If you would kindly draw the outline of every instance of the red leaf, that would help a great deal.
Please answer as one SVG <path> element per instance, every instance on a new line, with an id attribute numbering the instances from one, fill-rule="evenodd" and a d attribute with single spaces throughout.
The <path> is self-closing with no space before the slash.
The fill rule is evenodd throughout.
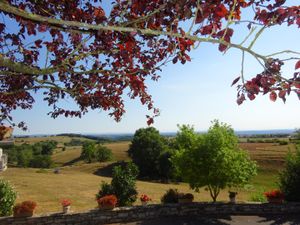
<path id="1" fill-rule="evenodd" d="M 215 12 L 216 15 L 220 17 L 225 17 L 228 13 L 228 9 L 227 11 L 226 7 L 222 4 L 218 6 Z"/>
<path id="2" fill-rule="evenodd" d="M 270 94 L 270 100 L 274 102 L 275 102 L 277 98 L 277 95 L 273 90 Z"/>
<path id="3" fill-rule="evenodd" d="M 240 79 L 240 76 L 238 77 L 232 82 L 231 86 L 235 85 Z"/>
<path id="4" fill-rule="evenodd" d="M 2 33 L 3 32 L 5 28 L 5 24 L 1 23 L 0 24 L 0 33 Z"/>
<path id="5" fill-rule="evenodd" d="M 300 68 L 300 60 L 296 63 L 295 67 L 295 71 L 296 70 Z"/>
<path id="6" fill-rule="evenodd" d="M 154 123 L 154 122 L 153 118 L 150 117 L 147 121 L 147 125 L 149 126 Z"/>
<path id="7" fill-rule="evenodd" d="M 278 95 L 280 98 L 284 98 L 286 94 L 286 90 L 282 90 L 278 93 L 280 94 Z"/>
<path id="8" fill-rule="evenodd" d="M 285 99 L 286 94 L 286 90 L 281 90 L 278 95 L 283 101 L 285 104 L 286 101 L 286 97 Z"/>
<path id="9" fill-rule="evenodd" d="M 172 61 L 174 65 L 175 64 L 176 64 L 178 60 L 178 59 L 177 55 L 176 57 L 174 57 Z"/>
<path id="10" fill-rule="evenodd" d="M 187 61 L 191 61 L 191 60 L 190 56 L 186 55 L 185 56 L 185 57 Z"/>

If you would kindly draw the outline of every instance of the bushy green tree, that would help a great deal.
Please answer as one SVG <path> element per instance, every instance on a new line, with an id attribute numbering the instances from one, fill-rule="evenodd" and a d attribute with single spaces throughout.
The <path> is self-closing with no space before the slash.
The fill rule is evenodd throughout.
<path id="1" fill-rule="evenodd" d="M 131 144 L 128 152 L 130 157 L 131 157 L 133 162 L 138 166 L 141 176 L 144 177 L 156 178 L 159 174 L 159 170 L 158 161 L 160 156 L 168 147 L 165 140 L 159 133 L 159 131 L 152 127 L 147 127 L 149 128 L 144 128 L 138 129 L 135 133 Z"/>
<path id="2" fill-rule="evenodd" d="M 300 151 L 300 147 L 298 144 L 296 154 L 292 154 L 291 152 L 287 155 L 285 168 L 280 174 L 279 184 L 280 188 L 284 194 L 285 196 L 285 200 L 288 201 L 296 202 L 300 202 Z"/>
<path id="3" fill-rule="evenodd" d="M 0 216 L 8 216 L 12 214 L 13 207 L 16 199 L 17 194 L 16 193 L 13 188 L 8 181 L 2 180 L 4 179 L 0 179 Z"/>
<path id="4" fill-rule="evenodd" d="M 38 168 L 51 168 L 54 164 L 52 160 L 50 155 L 37 155 L 35 156 L 31 159 L 29 163 L 29 167 Z"/>
<path id="5" fill-rule="evenodd" d="M 228 125 L 214 121 L 206 134 L 201 135 L 197 135 L 191 127 L 185 126 L 181 126 L 176 138 L 178 143 L 179 148 L 176 153 L 172 158 L 172 161 L 176 170 L 177 174 L 190 184 L 191 188 L 197 191 L 202 187 L 207 187 L 213 200 L 215 202 L 220 191 L 226 187 L 237 186 L 244 186 L 256 173 L 256 166 L 255 162 L 251 161 L 247 153 L 238 147 L 238 140 L 234 133 L 233 129 Z"/>
<path id="6" fill-rule="evenodd" d="M 56 142 L 52 141 L 48 142 L 40 142 L 33 145 L 25 144 L 23 144 L 19 146 L 12 146 L 8 148 L 5 152 L 8 156 L 9 163 L 15 164 L 20 167 L 24 167 L 45 168 L 49 168 L 53 166 L 53 162 L 50 155 L 51 155 L 56 145 Z"/>
<path id="7" fill-rule="evenodd" d="M 104 162 L 112 160 L 113 156 L 111 149 L 110 149 L 107 147 L 101 144 L 98 144 L 95 149 L 95 155 L 97 159 L 97 161 L 102 162 Z"/>
<path id="8" fill-rule="evenodd" d="M 92 161 L 96 161 L 96 157 L 95 152 L 96 146 L 94 142 L 85 142 L 83 145 L 81 154 L 81 158 L 85 161 L 89 163 L 94 162 Z"/>
<path id="9" fill-rule="evenodd" d="M 103 162 L 111 160 L 113 156 L 112 151 L 108 148 L 102 144 L 97 144 L 94 142 L 85 142 L 83 145 L 81 154 L 81 158 L 87 162 L 90 163 L 100 161 L 98 162 Z"/>
<path id="10" fill-rule="evenodd" d="M 158 160 L 158 169 L 160 178 L 161 178 L 166 181 L 168 181 L 173 178 L 173 169 L 174 171 L 173 165 L 171 161 L 171 158 L 174 153 L 175 152 L 171 150 L 167 150 L 163 152 L 162 152 L 159 157 Z"/>

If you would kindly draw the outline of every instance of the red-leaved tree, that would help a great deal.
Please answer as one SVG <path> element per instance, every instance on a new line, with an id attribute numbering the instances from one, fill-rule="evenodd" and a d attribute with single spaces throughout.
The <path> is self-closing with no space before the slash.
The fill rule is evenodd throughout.
<path id="1" fill-rule="evenodd" d="M 80 117 L 90 109 L 97 109 L 108 111 L 118 122 L 124 113 L 124 94 L 128 94 L 131 98 L 139 98 L 142 104 L 147 106 L 152 113 L 148 118 L 148 124 L 153 123 L 153 117 L 160 113 L 154 106 L 145 82 L 148 78 L 157 81 L 162 66 L 169 62 L 184 63 L 191 60 L 189 52 L 203 42 L 218 44 L 220 52 L 225 52 L 232 47 L 241 50 L 242 67 L 240 76 L 231 84 L 237 86 L 237 103 L 241 104 L 246 98 L 253 100 L 259 93 L 268 94 L 273 102 L 279 97 L 284 101 L 291 92 L 300 96 L 300 67 L 299 52 L 292 50 L 285 50 L 268 55 L 263 55 L 253 50 L 255 42 L 265 30 L 277 25 L 300 26 L 300 5 L 286 6 L 284 0 L 120 0 L 105 1 L 97 0 L 46 0 L 42 1 L 32 0 L 0 0 L 0 123 L 7 121 L 13 125 L 12 111 L 19 108 L 30 109 L 35 102 L 34 97 L 41 93 L 51 108 L 50 115 L 55 118 L 60 115 L 68 117 Z M 255 58 L 263 70 L 248 81 L 244 76 L 243 69 L 244 59 L 246 54 Z M 239 44 L 231 41 L 237 29 L 237 24 L 247 26 L 250 32 Z M 281 69 L 286 60 L 294 60 L 295 72 L 284 76 Z M 78 109 L 68 109 L 62 105 L 60 100 L 66 98 L 72 99 L 78 104 Z M 18 126 L 25 128 L 24 122 L 19 122 Z M 253 13 L 249 19 L 248 7 Z M 243 18 L 246 11 L 248 16 Z"/>

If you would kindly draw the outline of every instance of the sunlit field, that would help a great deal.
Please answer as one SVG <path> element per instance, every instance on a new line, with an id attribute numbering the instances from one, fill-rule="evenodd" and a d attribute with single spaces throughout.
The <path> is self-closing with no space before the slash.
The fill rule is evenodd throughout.
<path id="1" fill-rule="evenodd" d="M 113 162 L 87 164 L 80 160 L 81 146 L 67 146 L 63 152 L 63 144 L 68 142 L 72 139 L 68 137 L 44 137 L 42 138 L 24 138 L 16 139 L 16 144 L 25 143 L 34 143 L 40 141 L 52 139 L 59 142 L 58 147 L 52 157 L 57 166 L 61 169 L 59 174 L 55 174 L 53 169 L 45 169 L 15 168 L 9 167 L 7 171 L 1 173 L 0 176 L 9 181 L 13 184 L 18 193 L 17 202 L 28 200 L 35 200 L 38 204 L 36 213 L 40 214 L 52 212 L 56 212 L 61 210 L 60 200 L 66 198 L 72 199 L 72 211 L 83 211 L 95 208 L 97 204 L 95 200 L 95 194 L 98 192 L 101 181 L 110 181 L 111 170 L 117 161 L 125 160 L 126 161 L 130 160 L 127 154 L 130 142 L 120 142 L 104 144 L 112 150 L 114 157 Z M 283 168 L 285 155 L 289 150 L 294 151 L 296 147 L 292 144 L 286 145 L 281 145 L 274 143 L 241 143 L 240 147 L 248 151 L 252 159 L 256 160 L 260 167 L 257 175 L 246 189 L 238 190 L 238 201 L 245 202 L 251 200 L 251 196 L 276 187 L 278 172 Z M 182 192 L 192 192 L 195 196 L 195 201 L 211 201 L 209 193 L 203 189 L 198 193 L 190 190 L 188 184 L 182 183 L 177 184 L 173 183 L 168 184 L 164 184 L 156 182 L 151 182 L 137 181 L 137 187 L 139 194 L 147 194 L 153 199 L 152 203 L 160 203 L 160 199 L 167 189 L 171 188 L 175 188 Z M 228 190 L 223 190 L 218 198 L 219 201 L 228 201 Z M 141 204 L 138 200 L 135 204 Z"/>

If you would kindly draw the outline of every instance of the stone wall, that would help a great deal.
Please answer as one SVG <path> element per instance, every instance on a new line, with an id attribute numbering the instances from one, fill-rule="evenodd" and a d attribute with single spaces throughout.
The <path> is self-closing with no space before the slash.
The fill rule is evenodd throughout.
<path id="1" fill-rule="evenodd" d="M 173 204 L 124 207 L 116 208 L 112 210 L 92 210 L 87 212 L 64 214 L 59 213 L 41 216 L 36 216 L 28 218 L 24 218 L 4 217 L 0 218 L 0 224 L 3 225 L 94 225 L 108 223 L 128 222 L 131 221 L 155 219 L 159 218 L 179 216 L 204 215 L 261 215 L 274 214 L 272 215 L 285 214 L 293 214 L 300 213 L 300 203 L 276 204 L 237 204 L 215 203 L 187 203 L 185 204 Z"/>

